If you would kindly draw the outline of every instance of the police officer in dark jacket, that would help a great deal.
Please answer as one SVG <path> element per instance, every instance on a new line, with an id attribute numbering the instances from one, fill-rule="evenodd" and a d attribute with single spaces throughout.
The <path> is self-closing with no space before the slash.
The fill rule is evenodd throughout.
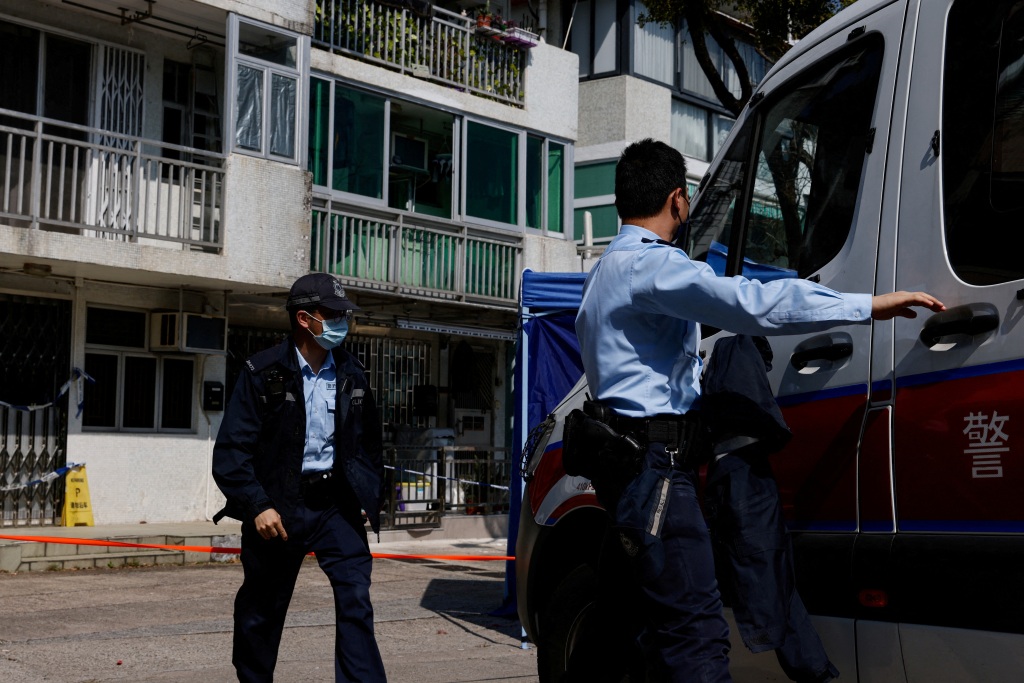
<path id="1" fill-rule="evenodd" d="M 383 488 L 382 435 L 375 403 L 361 364 L 339 345 L 347 333 L 350 316 L 357 307 L 347 298 L 340 282 L 328 274 L 314 273 L 297 279 L 286 303 L 293 331 L 290 339 L 249 359 L 232 393 L 214 449 L 213 475 L 228 503 L 215 519 L 228 515 L 242 521 L 242 561 L 245 579 L 235 599 L 233 661 L 240 681 L 272 681 L 288 606 L 303 558 L 312 551 L 333 587 L 336 614 L 335 681 L 373 682 L 387 680 L 375 638 L 369 592 L 372 560 L 366 535 L 364 513 L 377 533 Z"/>

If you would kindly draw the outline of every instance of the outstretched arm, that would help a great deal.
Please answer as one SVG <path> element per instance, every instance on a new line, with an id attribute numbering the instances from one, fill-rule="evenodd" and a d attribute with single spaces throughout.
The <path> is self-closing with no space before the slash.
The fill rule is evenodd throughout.
<path id="1" fill-rule="evenodd" d="M 872 297 L 872 318 L 876 320 L 887 320 L 897 317 L 915 318 L 918 313 L 912 309 L 918 307 L 925 308 L 933 312 L 940 312 L 946 309 L 945 305 L 934 297 L 924 292 L 911 292 L 900 291 Z"/>

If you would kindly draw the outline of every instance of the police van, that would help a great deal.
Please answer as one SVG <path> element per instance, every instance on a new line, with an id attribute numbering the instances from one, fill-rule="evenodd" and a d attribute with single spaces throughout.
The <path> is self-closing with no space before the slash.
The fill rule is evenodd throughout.
<path id="1" fill-rule="evenodd" d="M 928 291 L 946 304 L 949 310 L 806 335 L 773 337 L 772 385 L 794 438 L 771 458 L 795 548 L 799 591 L 843 680 L 920 683 L 1024 681 L 1024 0 L 859 0 L 802 40 L 765 76 L 701 183 L 694 199 L 686 252 L 711 263 L 719 274 L 768 279 L 800 277 L 846 292 Z M 538 650 L 541 681 L 555 681 L 573 648 L 587 635 L 595 586 L 596 554 L 606 521 L 586 480 L 566 476 L 561 467 L 561 416 L 582 403 L 586 388 L 581 380 L 524 451 L 526 486 L 517 545 L 519 617 Z M 772 655 L 749 655 L 734 636 L 731 668 L 737 681 L 785 680 Z M 703 341 L 702 355 L 709 353 L 717 334 Z"/>

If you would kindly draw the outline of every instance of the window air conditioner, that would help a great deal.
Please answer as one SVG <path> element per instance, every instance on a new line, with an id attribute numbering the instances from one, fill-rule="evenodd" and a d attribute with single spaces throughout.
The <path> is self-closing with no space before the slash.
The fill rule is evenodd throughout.
<path id="1" fill-rule="evenodd" d="M 225 353 L 227 344 L 227 321 L 225 317 L 204 315 L 195 313 L 159 312 L 152 314 L 150 334 L 150 349 L 154 351 L 175 351 L 210 354 Z"/>

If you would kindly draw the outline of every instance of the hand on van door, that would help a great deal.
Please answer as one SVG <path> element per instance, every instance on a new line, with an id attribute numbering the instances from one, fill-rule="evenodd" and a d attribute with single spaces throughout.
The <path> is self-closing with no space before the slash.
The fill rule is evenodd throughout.
<path id="1" fill-rule="evenodd" d="M 945 305 L 934 297 L 924 292 L 911 292 L 900 291 L 872 297 L 872 318 L 876 320 L 887 320 L 897 317 L 915 318 L 918 314 L 912 309 L 916 307 L 926 308 L 934 312 L 940 312 L 946 309 Z"/>

